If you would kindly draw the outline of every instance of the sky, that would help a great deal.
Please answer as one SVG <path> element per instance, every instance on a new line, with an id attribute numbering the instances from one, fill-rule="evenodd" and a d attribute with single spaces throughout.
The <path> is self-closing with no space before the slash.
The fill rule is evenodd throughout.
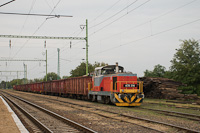
<path id="1" fill-rule="evenodd" d="M 200 0 L 112 0 L 103 0 L 99 1 L 89 0 L 75 0 L 71 1 L 63 0 L 17 0 L 6 5 L 0 7 L 0 35 L 42 36 L 67 37 L 86 37 L 86 30 L 80 25 L 86 25 L 86 18 L 88 21 L 88 57 L 89 63 L 93 64 L 96 62 L 104 62 L 112 65 L 118 62 L 120 66 L 124 67 L 126 71 L 137 73 L 139 77 L 143 77 L 145 69 L 153 70 L 154 66 L 158 64 L 165 66 L 167 71 L 171 65 L 170 62 L 183 40 L 194 39 L 200 41 Z M 0 38 L 0 82 L 4 80 L 10 81 L 17 78 L 17 72 L 8 72 L 11 71 L 18 71 L 18 78 L 24 78 L 24 64 L 27 65 L 27 79 L 41 78 L 45 77 L 46 65 L 44 61 L 4 61 L 9 59 L 12 60 L 45 60 L 46 57 L 45 52 L 47 49 L 48 71 L 57 73 L 58 63 L 58 54 L 57 49 L 60 48 L 60 76 L 69 76 L 71 70 L 76 68 L 80 63 L 85 61 L 86 57 L 86 44 L 85 40 L 60 40 L 12 38 Z M 2 12 L 11 13 L 39 14 L 54 15 L 68 15 L 74 17 L 49 17 L 45 16 L 19 15 L 14 15 L 2 14 Z M 11 0 L 1 0 L 0 5 L 8 2 Z M 46 40 L 46 48 L 43 46 Z M 11 47 L 8 46 L 11 40 Z"/>

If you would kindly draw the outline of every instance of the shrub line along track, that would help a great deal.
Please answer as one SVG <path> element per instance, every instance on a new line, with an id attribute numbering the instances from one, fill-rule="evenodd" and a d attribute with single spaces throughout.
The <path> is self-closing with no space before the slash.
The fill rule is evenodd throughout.
<path id="1" fill-rule="evenodd" d="M 55 118 L 60 121 L 61 121 L 66 124 L 72 128 L 76 129 L 78 131 L 90 133 L 95 133 L 97 132 L 80 124 L 68 119 L 53 112 L 37 105 L 28 101 L 13 95 L 6 93 L 7 94 L 25 103 L 42 111 L 43 112 L 44 112 L 50 116 Z M 28 117 L 38 126 L 43 129 L 41 130 L 48 133 L 54 132 L 48 128 L 48 127 L 43 124 L 38 120 L 31 115 L 31 114 L 26 111 L 12 100 L 3 94 L 2 94 L 5 99 L 9 101 L 20 110 Z"/>
<path id="2" fill-rule="evenodd" d="M 109 113 L 118 115 L 118 117 L 121 116 L 132 119 L 136 120 L 135 119 L 142 121 L 146 121 L 148 123 L 152 123 L 162 125 L 169 127 L 176 128 L 176 129 L 188 132 L 196 133 L 200 133 L 200 131 L 198 131 L 194 130 L 179 126 L 171 124 L 166 123 L 153 120 L 142 118 L 137 117 L 124 114 L 114 112 L 101 109 L 96 108 L 83 105 L 72 103 L 68 102 L 55 99 L 51 99 L 46 97 L 41 97 L 55 102 L 56 101 L 63 103 L 65 103 L 77 106 L 93 109 L 100 111 L 106 112 Z M 80 110 L 82 110 L 87 111 L 93 113 L 94 113 L 103 117 L 111 118 L 113 119 L 120 120 L 116 118 L 117 116 L 112 117 L 98 113 L 99 112 L 90 111 L 74 107 L 72 107 Z M 164 132 L 162 131 L 160 131 L 156 129 L 147 127 L 145 126 L 130 122 L 129 122 L 126 120 L 120 119 L 121 121 L 133 124 L 146 128 L 160 132 Z M 41 98 L 40 96 L 36 96 L 36 97 L 40 97 Z M 183 112 L 182 114 L 184 114 Z"/>

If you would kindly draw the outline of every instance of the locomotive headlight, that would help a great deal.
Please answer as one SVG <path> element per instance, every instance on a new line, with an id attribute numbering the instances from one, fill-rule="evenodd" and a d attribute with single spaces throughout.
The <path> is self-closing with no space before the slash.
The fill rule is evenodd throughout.
<path id="1" fill-rule="evenodd" d="M 124 90 L 121 91 L 124 92 Z"/>

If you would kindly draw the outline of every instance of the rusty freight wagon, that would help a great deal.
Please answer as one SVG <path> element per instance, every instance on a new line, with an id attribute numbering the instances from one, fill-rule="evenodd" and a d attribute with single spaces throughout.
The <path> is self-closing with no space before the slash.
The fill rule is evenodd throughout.
<path id="1" fill-rule="evenodd" d="M 19 85 L 12 87 L 16 90 L 25 91 L 30 91 L 30 87 L 32 92 L 57 95 L 63 95 L 67 97 L 69 97 L 81 99 L 86 99 L 99 102 L 109 104 L 107 103 L 112 103 L 116 105 L 117 106 L 140 106 L 144 98 L 143 87 L 143 82 L 139 81 L 137 81 L 137 74 L 134 74 L 129 72 L 125 72 L 123 67 L 122 66 L 118 66 L 117 62 L 116 65 L 109 65 L 95 68 L 94 74 L 90 76 L 86 76 L 76 77 L 58 80 L 54 80 L 46 82 L 36 83 L 24 85 Z"/>

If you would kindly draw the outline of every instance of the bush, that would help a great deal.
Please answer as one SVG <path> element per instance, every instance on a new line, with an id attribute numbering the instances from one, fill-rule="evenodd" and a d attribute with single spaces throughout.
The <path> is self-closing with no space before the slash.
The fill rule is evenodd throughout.
<path id="1" fill-rule="evenodd" d="M 185 87 L 181 87 L 178 89 L 183 91 L 180 93 L 185 94 L 194 94 L 195 92 L 194 93 L 195 88 L 192 86 L 189 86 Z"/>
<path id="2" fill-rule="evenodd" d="M 200 95 L 200 83 L 198 86 L 197 84 L 196 93 L 199 97 Z"/>

